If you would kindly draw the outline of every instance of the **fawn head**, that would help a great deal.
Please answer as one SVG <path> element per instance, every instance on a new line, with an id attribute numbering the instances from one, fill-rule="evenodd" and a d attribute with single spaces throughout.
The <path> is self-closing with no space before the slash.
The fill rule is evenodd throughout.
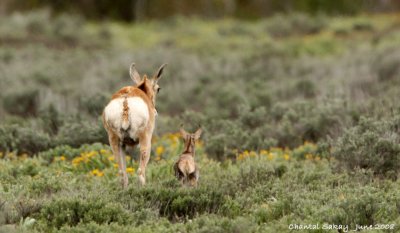
<path id="1" fill-rule="evenodd" d="M 187 132 L 183 129 L 183 126 L 181 126 L 180 131 L 182 138 L 183 136 L 184 144 L 184 153 L 190 153 L 194 154 L 195 143 L 200 137 L 202 133 L 202 131 L 201 127 L 198 128 L 195 133 L 191 134 Z"/>

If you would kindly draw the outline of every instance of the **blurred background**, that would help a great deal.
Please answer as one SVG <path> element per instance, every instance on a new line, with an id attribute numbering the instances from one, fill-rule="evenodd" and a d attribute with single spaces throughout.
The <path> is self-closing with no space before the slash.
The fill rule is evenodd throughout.
<path id="1" fill-rule="evenodd" d="M 3 0 L 0 4 L 0 13 L 5 14 L 17 11 L 28 11 L 45 7 L 57 14 L 66 12 L 81 15 L 88 19 L 99 20 L 109 19 L 129 22 L 153 19 L 166 19 L 177 15 L 186 16 L 194 16 L 213 19 L 225 17 L 231 17 L 241 19 L 259 19 L 265 17 L 271 16 L 277 13 L 284 13 L 301 12 L 309 14 L 352 15 L 365 12 L 373 13 L 386 12 L 396 12 L 400 7 L 400 2 L 393 0 L 356 0 L 352 1 L 340 0 L 335 1 L 313 0 L 300 0 L 296 1 L 286 0 L 200 0 L 196 1 L 184 0 L 173 0 L 169 1 L 159 0 L 120 0 L 116 1 L 98 0 L 66 1 L 58 0 Z"/>
<path id="2" fill-rule="evenodd" d="M 62 145 L 78 147 L 86 143 L 100 142 L 109 143 L 101 123 L 100 116 L 112 93 L 131 83 L 128 72 L 129 65 L 135 61 L 140 74 L 153 74 L 162 63 L 169 63 L 159 84 L 162 88 L 157 101 L 158 113 L 156 136 L 176 131 L 182 122 L 190 130 L 201 124 L 204 128 L 205 149 L 210 157 L 217 159 L 234 158 L 238 151 L 255 150 L 277 146 L 293 148 L 306 142 L 314 142 L 327 150 L 338 143 L 346 130 L 367 121 L 397 123 L 399 118 L 400 40 L 400 2 L 393 0 L 338 0 L 334 1 L 312 0 L 219 0 L 203 1 L 121 0 L 117 1 L 93 0 L 71 1 L 1 0 L 0 8 L 0 150 L 32 154 Z M 395 145 L 399 139 L 386 132 L 396 133 L 396 127 L 380 132 L 377 127 L 373 132 L 380 137 L 386 137 Z"/>

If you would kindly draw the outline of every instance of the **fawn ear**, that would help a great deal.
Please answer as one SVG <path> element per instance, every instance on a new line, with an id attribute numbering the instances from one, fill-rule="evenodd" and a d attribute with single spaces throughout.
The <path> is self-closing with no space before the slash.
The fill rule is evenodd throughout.
<path id="1" fill-rule="evenodd" d="M 130 72 L 129 70 L 130 76 L 133 82 L 137 85 L 141 82 L 141 80 L 140 76 L 135 67 L 135 63 L 132 63 L 130 67 Z"/>
<path id="2" fill-rule="evenodd" d="M 180 130 L 181 135 L 186 141 L 186 139 L 188 135 L 188 133 L 183 129 L 183 125 L 181 125 Z"/>
<path id="3" fill-rule="evenodd" d="M 200 127 L 194 134 L 196 140 L 198 140 L 200 137 L 202 133 L 202 128 Z"/>
<path id="4" fill-rule="evenodd" d="M 164 67 L 168 64 L 165 63 L 163 64 L 162 64 L 154 76 L 154 80 L 157 82 L 160 78 L 163 72 Z"/>

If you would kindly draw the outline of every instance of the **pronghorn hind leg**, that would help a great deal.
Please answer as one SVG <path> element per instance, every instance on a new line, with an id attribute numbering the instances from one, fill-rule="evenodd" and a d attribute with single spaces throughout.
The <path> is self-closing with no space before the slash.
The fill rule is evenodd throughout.
<path id="1" fill-rule="evenodd" d="M 109 142 L 111 149 L 113 153 L 114 159 L 114 161 L 118 162 L 119 160 L 119 145 L 120 141 L 118 137 L 118 136 L 111 134 L 113 133 L 108 133 L 109 135 Z"/>
<path id="2" fill-rule="evenodd" d="M 123 188 L 127 188 L 128 184 L 128 177 L 126 169 L 126 163 L 125 152 L 124 154 L 125 149 L 123 145 L 121 144 L 119 147 L 120 155 L 119 157 L 121 162 L 119 163 L 121 164 L 120 168 L 120 175 L 122 169 L 122 184 Z"/>
<path id="3" fill-rule="evenodd" d="M 149 136 L 145 134 L 142 134 L 139 140 L 140 142 L 140 158 L 138 174 L 139 176 L 139 181 L 141 185 L 145 185 L 146 181 L 146 172 L 145 172 L 147 164 L 150 158 L 151 142 L 151 136 Z"/>
<path id="4" fill-rule="evenodd" d="M 127 185 L 127 178 L 125 183 L 125 177 L 126 177 L 128 177 L 123 174 L 126 173 L 126 168 L 124 168 L 125 160 L 121 146 L 120 147 L 121 142 L 117 135 L 109 133 L 109 141 L 115 160 L 118 164 L 119 174 L 121 177 L 121 182 L 123 187 L 125 188 Z M 126 182 L 126 186 L 125 184 Z"/>

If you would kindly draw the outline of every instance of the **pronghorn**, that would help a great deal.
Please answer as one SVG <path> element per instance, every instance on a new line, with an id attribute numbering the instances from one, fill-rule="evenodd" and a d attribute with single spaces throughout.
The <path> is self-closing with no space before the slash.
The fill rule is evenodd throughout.
<path id="1" fill-rule="evenodd" d="M 200 138 L 202 131 L 201 127 L 193 134 L 187 133 L 181 126 L 180 131 L 182 137 L 184 141 L 184 150 L 177 161 L 174 166 L 175 175 L 177 179 L 181 181 L 182 185 L 196 186 L 199 178 L 199 170 L 197 165 L 194 160 L 195 154 L 195 142 Z"/>
<path id="2" fill-rule="evenodd" d="M 115 159 L 118 163 L 119 173 L 122 177 L 122 184 L 125 189 L 128 184 L 128 178 L 126 170 L 126 164 L 124 151 L 126 146 L 135 146 L 140 143 L 140 162 L 138 171 L 139 181 L 141 185 L 145 185 L 145 169 L 150 157 L 151 144 L 151 140 L 155 124 L 155 117 L 157 113 L 155 106 L 156 96 L 160 89 L 158 82 L 162 74 L 165 63 L 160 67 L 153 77 L 149 79 L 146 75 L 141 78 L 133 63 L 130 67 L 130 76 L 135 85 L 123 87 L 113 95 L 111 100 L 104 109 L 102 116 L 104 128 L 107 130 L 110 145 Z"/>

